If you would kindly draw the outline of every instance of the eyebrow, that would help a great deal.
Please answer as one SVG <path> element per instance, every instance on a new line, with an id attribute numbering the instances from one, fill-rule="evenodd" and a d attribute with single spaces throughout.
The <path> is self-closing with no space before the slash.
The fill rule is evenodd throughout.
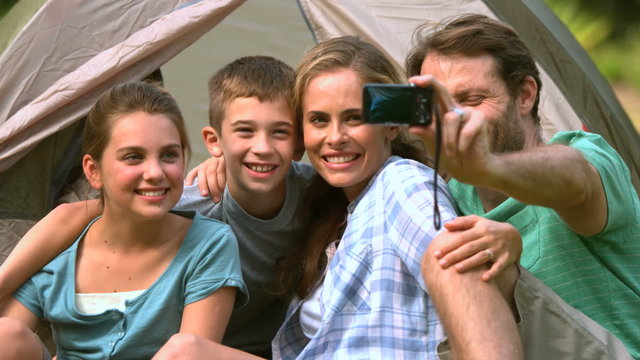
<path id="1" fill-rule="evenodd" d="M 350 108 L 345 110 L 344 109 L 341 113 L 343 116 L 344 114 L 361 113 L 362 111 L 362 109 L 358 108 Z M 321 115 L 328 116 L 328 113 L 320 111 L 315 110 L 311 110 L 306 113 L 308 115 Z"/>
<path id="2" fill-rule="evenodd" d="M 117 149 L 117 153 L 130 152 L 138 152 L 142 153 L 146 152 L 145 148 L 140 146 L 128 146 Z M 162 151 L 163 150 L 178 148 L 176 149 L 182 149 L 182 145 L 178 143 L 172 143 L 162 147 Z"/>
<path id="3" fill-rule="evenodd" d="M 256 121 L 252 120 L 237 120 L 231 123 L 232 128 L 233 127 L 238 126 L 255 126 Z M 294 126 L 291 122 L 283 120 L 275 120 L 268 125 L 273 126 L 283 126 L 292 127 Z"/>
<path id="4" fill-rule="evenodd" d="M 455 98 L 460 98 L 468 96 L 473 93 L 481 94 L 483 95 L 488 93 L 487 89 L 480 88 L 476 87 L 467 87 L 453 93 L 452 92 L 452 96 Z"/>
<path id="5" fill-rule="evenodd" d="M 347 109 L 343 111 L 342 110 L 342 114 L 348 114 L 357 113 L 361 113 L 362 111 L 362 109 L 358 108 L 349 108 L 351 109 Z"/>

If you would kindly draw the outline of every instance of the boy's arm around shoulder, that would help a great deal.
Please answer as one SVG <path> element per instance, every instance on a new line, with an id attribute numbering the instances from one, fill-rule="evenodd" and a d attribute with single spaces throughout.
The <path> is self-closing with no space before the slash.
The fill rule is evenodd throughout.
<path id="1" fill-rule="evenodd" d="M 18 243 L 4 263 L 0 267 L 0 302 L 8 299 L 15 290 L 31 276 L 73 243 L 77 237 L 92 219 L 101 213 L 101 208 L 98 200 L 84 201 L 59 205 L 32 227 Z"/>

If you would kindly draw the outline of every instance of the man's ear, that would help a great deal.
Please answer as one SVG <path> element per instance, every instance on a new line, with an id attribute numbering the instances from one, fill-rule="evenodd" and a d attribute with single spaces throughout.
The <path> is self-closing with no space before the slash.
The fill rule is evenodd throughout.
<path id="1" fill-rule="evenodd" d="M 101 190 L 103 185 L 99 169 L 98 163 L 93 159 L 91 155 L 85 154 L 82 160 L 83 171 L 84 171 L 87 180 L 93 189 Z"/>
<path id="2" fill-rule="evenodd" d="M 202 129 L 202 134 L 205 145 L 210 154 L 215 157 L 219 157 L 223 155 L 221 145 L 221 141 L 220 137 L 218 133 L 212 126 L 207 126 Z"/>
<path id="3" fill-rule="evenodd" d="M 538 92 L 538 87 L 536 82 L 533 77 L 527 76 L 524 80 L 517 98 L 517 103 L 518 111 L 521 115 L 525 116 L 530 114 L 533 108 Z"/>

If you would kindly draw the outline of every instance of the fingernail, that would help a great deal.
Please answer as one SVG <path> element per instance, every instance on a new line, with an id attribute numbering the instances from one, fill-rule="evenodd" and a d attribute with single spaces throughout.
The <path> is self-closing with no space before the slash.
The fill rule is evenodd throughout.
<path id="1" fill-rule="evenodd" d="M 445 267 L 447 266 L 447 262 L 446 259 L 442 259 L 437 262 L 441 265 L 439 266 Z"/>
<path id="2" fill-rule="evenodd" d="M 442 256 L 442 252 L 440 250 L 436 250 L 434 253 L 434 256 L 438 259 Z"/>
<path id="3" fill-rule="evenodd" d="M 214 202 L 217 203 L 221 200 L 220 199 L 218 196 L 214 196 L 213 199 Z"/>

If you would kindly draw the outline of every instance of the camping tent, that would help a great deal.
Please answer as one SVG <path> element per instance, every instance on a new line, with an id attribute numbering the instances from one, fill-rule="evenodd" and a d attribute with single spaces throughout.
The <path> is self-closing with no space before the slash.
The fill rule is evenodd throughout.
<path id="1" fill-rule="evenodd" d="M 112 1 L 84 0 L 21 0 L 0 23 L 0 90 L 0 254 L 0 261 L 29 226 L 53 207 L 79 165 L 79 133 L 83 124 L 81 120 L 100 93 L 115 83 L 146 77 L 160 67 L 170 90 L 176 95 L 193 129 L 203 127 L 206 117 L 206 78 L 235 55 L 218 63 L 203 61 L 196 66 L 199 56 L 191 56 L 180 66 L 170 58 L 204 48 L 203 53 L 229 54 L 229 48 L 242 49 L 243 54 L 265 53 L 280 57 L 280 50 L 296 55 L 283 59 L 293 65 L 315 41 L 345 34 L 357 34 L 383 48 L 400 66 L 408 49 L 413 28 L 427 20 L 435 21 L 464 12 L 479 12 L 500 19 L 514 26 L 533 50 L 542 72 L 543 90 L 540 109 L 545 138 L 558 130 L 586 128 L 602 135 L 616 147 L 630 167 L 636 188 L 640 188 L 640 143 L 638 135 L 607 84 L 588 57 L 566 29 L 541 0 L 414 0 L 410 1 L 378 0 L 277 0 L 245 2 L 241 0 L 116 0 Z M 252 20 L 234 20 L 234 16 L 246 10 L 255 14 Z M 195 96 L 202 100 L 185 107 L 185 101 Z M 230 34 L 243 33 L 242 39 L 224 33 L 225 23 Z M 292 28 L 282 29 L 283 25 L 291 24 Z"/>

